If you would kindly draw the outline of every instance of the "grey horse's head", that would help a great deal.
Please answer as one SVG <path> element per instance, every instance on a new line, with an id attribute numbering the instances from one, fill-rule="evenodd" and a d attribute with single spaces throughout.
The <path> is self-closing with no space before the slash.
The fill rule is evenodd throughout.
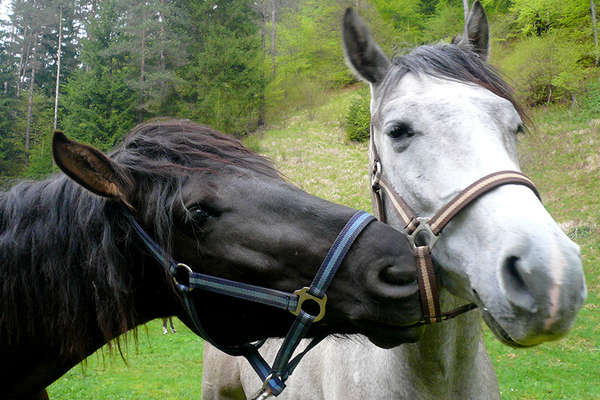
<path id="1" fill-rule="evenodd" d="M 454 43 L 418 47 L 409 54 L 390 60 L 372 38 L 365 24 L 349 9 L 344 18 L 344 43 L 348 62 L 359 77 L 369 83 L 372 95 L 371 111 L 374 140 L 386 175 L 396 190 L 419 215 L 430 217 L 464 188 L 485 175 L 501 170 L 519 170 L 516 145 L 518 135 L 523 133 L 525 116 L 515 99 L 509 86 L 487 62 L 489 51 L 489 32 L 487 18 L 481 4 L 476 0 L 470 13 L 464 32 Z M 517 185 L 506 185 L 489 192 L 461 212 L 447 227 L 433 250 L 434 261 L 440 269 L 443 287 L 456 296 L 477 303 L 484 311 L 484 318 L 499 340 L 515 346 L 527 346 L 558 338 L 567 333 L 586 297 L 586 290 L 579 247 L 566 236 L 530 189 Z M 395 214 L 388 212 L 388 218 L 394 224 Z"/>

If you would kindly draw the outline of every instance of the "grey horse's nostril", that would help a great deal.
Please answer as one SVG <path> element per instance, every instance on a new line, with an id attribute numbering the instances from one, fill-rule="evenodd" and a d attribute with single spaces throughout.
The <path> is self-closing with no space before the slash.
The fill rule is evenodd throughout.
<path id="1" fill-rule="evenodd" d="M 509 256 L 503 263 L 501 274 L 504 289 L 507 295 L 507 300 L 516 306 L 533 313 L 537 312 L 537 307 L 534 295 L 531 288 L 527 283 L 526 273 L 522 269 L 522 263 L 520 258 L 516 256 Z"/>

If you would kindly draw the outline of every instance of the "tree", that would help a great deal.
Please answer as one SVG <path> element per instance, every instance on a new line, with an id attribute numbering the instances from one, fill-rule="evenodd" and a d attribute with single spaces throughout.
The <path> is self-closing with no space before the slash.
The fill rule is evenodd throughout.
<path id="1" fill-rule="evenodd" d="M 598 67 L 598 56 L 599 58 L 598 49 L 598 37 L 596 19 L 596 11 L 595 7 L 594 0 L 590 0 L 590 7 L 592 26 L 593 31 L 594 47 L 594 65 Z"/>
<path id="2" fill-rule="evenodd" d="M 88 38 L 82 42 L 82 60 L 85 67 L 76 72 L 66 84 L 63 100 L 65 109 L 63 120 L 63 127 L 72 137 L 91 143 L 104 150 L 110 149 L 136 123 L 136 107 L 137 99 L 136 92 L 130 86 L 128 80 L 131 75 L 132 67 L 126 54 L 113 54 L 113 47 L 122 37 L 122 9 L 115 0 L 106 0 L 96 6 L 96 15 L 88 20 L 86 27 Z"/>
<path id="3" fill-rule="evenodd" d="M 59 15 L 58 19 L 59 23 L 58 34 L 58 49 L 57 53 L 56 84 L 55 92 L 54 115 L 53 127 L 55 131 L 57 129 L 58 107 L 58 103 L 60 84 L 60 73 L 61 61 L 62 39 L 62 20 L 63 14 L 61 5 L 59 7 Z"/>
<path id="4" fill-rule="evenodd" d="M 178 75 L 185 83 L 176 87 L 181 102 L 178 115 L 198 120 L 229 133 L 243 135 L 257 128 L 261 94 L 264 80 L 262 75 L 263 61 L 259 28 L 257 23 L 260 19 L 256 9 L 245 0 L 237 0 L 202 2 L 188 0 L 182 3 L 182 7 L 189 19 L 189 24 L 185 27 L 188 36 L 195 38 L 188 45 L 189 62 L 178 71 Z"/>

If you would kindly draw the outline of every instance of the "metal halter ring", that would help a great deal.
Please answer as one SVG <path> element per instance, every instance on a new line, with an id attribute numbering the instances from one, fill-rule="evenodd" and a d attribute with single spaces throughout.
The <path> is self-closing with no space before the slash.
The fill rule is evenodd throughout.
<path id="1" fill-rule="evenodd" d="M 270 389 L 268 386 L 270 380 L 276 377 L 278 377 L 278 373 L 274 371 L 267 375 L 267 376 L 264 381 L 262 387 L 260 391 L 265 392 L 268 394 L 270 394 Z"/>
<path id="2" fill-rule="evenodd" d="M 427 246 L 431 249 L 439 239 L 439 235 L 436 235 L 432 230 L 431 226 L 429 225 L 428 218 L 420 217 L 416 217 L 416 219 L 419 223 L 414 229 L 413 233 L 407 234 L 407 238 L 414 251 L 415 247 L 423 246 Z"/>
<path id="3" fill-rule="evenodd" d="M 289 311 L 294 315 L 299 315 L 300 311 L 302 310 L 302 306 L 305 301 L 311 300 L 317 303 L 319 307 L 319 312 L 314 318 L 312 322 L 314 323 L 320 321 L 324 317 L 326 309 L 325 307 L 327 299 L 327 295 L 323 295 L 323 297 L 319 298 L 309 293 L 309 287 L 305 287 L 292 292 L 298 296 L 298 303 L 296 309 Z"/>
<path id="4" fill-rule="evenodd" d="M 371 176 L 371 187 L 376 190 L 379 190 L 379 183 L 381 175 L 382 169 L 380 161 L 376 161 L 373 166 L 373 170 Z"/>
<path id="5" fill-rule="evenodd" d="M 175 268 L 171 271 L 173 281 L 179 289 L 184 291 L 188 291 L 188 292 L 192 290 L 193 289 L 189 287 L 189 279 L 193 272 L 189 266 L 183 263 L 178 263 Z M 183 284 L 177 281 L 177 273 L 178 273 L 181 268 L 187 272 L 187 284 Z"/>

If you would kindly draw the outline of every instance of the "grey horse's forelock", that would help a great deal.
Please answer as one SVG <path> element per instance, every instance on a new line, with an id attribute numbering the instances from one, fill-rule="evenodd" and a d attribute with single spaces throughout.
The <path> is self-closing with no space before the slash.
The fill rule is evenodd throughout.
<path id="1" fill-rule="evenodd" d="M 476 84 L 509 101 L 518 113 L 524 123 L 531 123 L 523 108 L 518 102 L 512 89 L 496 69 L 479 57 L 476 53 L 466 50 L 456 44 L 439 44 L 435 45 L 424 45 L 416 48 L 406 55 L 392 57 L 392 65 L 381 85 L 384 98 L 387 94 L 388 90 L 397 86 L 402 78 L 409 72 L 426 74 L 438 78 L 461 82 Z"/>

